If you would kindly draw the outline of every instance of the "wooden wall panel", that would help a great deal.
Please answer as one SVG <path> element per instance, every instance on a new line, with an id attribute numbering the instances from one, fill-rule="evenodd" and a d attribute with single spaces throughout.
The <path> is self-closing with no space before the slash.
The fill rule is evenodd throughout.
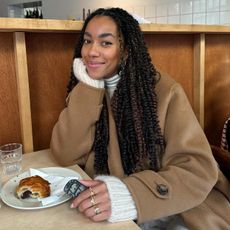
<path id="1" fill-rule="evenodd" d="M 11 142 L 21 142 L 20 125 L 19 115 L 19 111 L 17 99 L 18 96 L 17 91 L 15 71 L 14 58 L 13 33 L 7 33 L 1 32 L 0 35 L 0 88 L 1 86 L 0 95 L 0 145 L 5 144 Z"/>
<path id="2" fill-rule="evenodd" d="M 207 136 L 210 143 L 218 146 L 220 145 L 221 135 L 224 123 L 230 115 L 230 35 L 225 34 L 219 34 L 217 35 L 206 35 L 206 39 L 205 70 L 205 126 L 205 132 Z"/>
<path id="3" fill-rule="evenodd" d="M 28 72 L 27 57 L 25 39 L 25 33 L 23 32 L 18 32 L 14 33 L 14 49 L 16 76 L 17 82 L 18 100 L 20 119 L 21 134 L 24 151 L 25 153 L 34 151 L 33 150 L 33 144 L 32 123 L 31 119 L 30 98 L 29 84 L 28 77 Z"/>
<path id="4" fill-rule="evenodd" d="M 49 146 L 52 129 L 61 111 L 65 107 L 66 87 L 69 79 L 75 43 L 78 35 L 73 33 L 27 33 L 26 37 L 28 64 L 29 79 L 31 102 L 32 123 L 33 129 L 34 150 L 38 150 L 50 147 Z"/>
<path id="5" fill-rule="evenodd" d="M 151 57 L 154 65 L 159 69 L 169 74 L 173 78 L 181 84 L 186 92 L 190 102 L 193 105 L 193 51 L 194 35 L 190 34 L 186 35 L 180 34 L 145 34 L 145 39 L 150 52 Z"/>
<path id="6" fill-rule="evenodd" d="M 198 34 L 194 36 L 194 62 L 193 87 L 194 111 L 199 122 L 202 128 L 204 128 L 204 91 L 205 71 L 205 34 Z"/>

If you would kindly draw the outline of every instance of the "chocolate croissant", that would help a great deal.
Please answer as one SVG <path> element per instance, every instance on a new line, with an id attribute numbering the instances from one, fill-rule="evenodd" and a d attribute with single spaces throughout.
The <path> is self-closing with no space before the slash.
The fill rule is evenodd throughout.
<path id="1" fill-rule="evenodd" d="M 49 182 L 41 177 L 36 175 L 37 176 L 33 176 L 25 178 L 21 180 L 20 180 L 19 184 L 16 189 L 16 193 L 18 197 L 18 198 L 22 199 L 31 198 L 44 198 L 50 196 L 50 189 Z"/>

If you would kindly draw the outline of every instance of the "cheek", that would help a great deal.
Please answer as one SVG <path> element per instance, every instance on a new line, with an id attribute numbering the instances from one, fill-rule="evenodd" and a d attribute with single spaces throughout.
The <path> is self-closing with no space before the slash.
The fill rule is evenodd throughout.
<path id="1" fill-rule="evenodd" d="M 118 61 L 113 61 L 110 66 L 109 69 L 110 74 L 112 74 L 113 75 L 118 73 L 120 62 Z"/>
<path id="2" fill-rule="evenodd" d="M 114 52 L 112 56 L 110 53 L 110 59 L 114 66 L 118 66 L 120 62 L 121 58 L 120 53 L 116 52 Z"/>
<path id="3" fill-rule="evenodd" d="M 81 56 L 83 59 L 86 54 L 85 54 L 86 52 L 84 51 L 86 50 L 82 48 L 81 51 Z"/>

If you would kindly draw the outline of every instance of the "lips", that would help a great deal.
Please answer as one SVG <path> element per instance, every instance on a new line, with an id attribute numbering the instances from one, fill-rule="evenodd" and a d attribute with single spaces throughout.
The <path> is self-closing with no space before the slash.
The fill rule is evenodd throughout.
<path id="1" fill-rule="evenodd" d="M 90 68 L 95 68 L 100 67 L 105 63 L 103 62 L 88 62 L 87 61 L 86 66 Z"/>

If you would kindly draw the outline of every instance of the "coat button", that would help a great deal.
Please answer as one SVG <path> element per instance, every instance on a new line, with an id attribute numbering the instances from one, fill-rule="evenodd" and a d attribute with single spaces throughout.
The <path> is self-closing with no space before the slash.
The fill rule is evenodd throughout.
<path id="1" fill-rule="evenodd" d="M 168 187 L 166 185 L 162 184 L 158 184 L 157 186 L 157 190 L 160 195 L 164 195 L 163 196 L 168 194 Z"/>

